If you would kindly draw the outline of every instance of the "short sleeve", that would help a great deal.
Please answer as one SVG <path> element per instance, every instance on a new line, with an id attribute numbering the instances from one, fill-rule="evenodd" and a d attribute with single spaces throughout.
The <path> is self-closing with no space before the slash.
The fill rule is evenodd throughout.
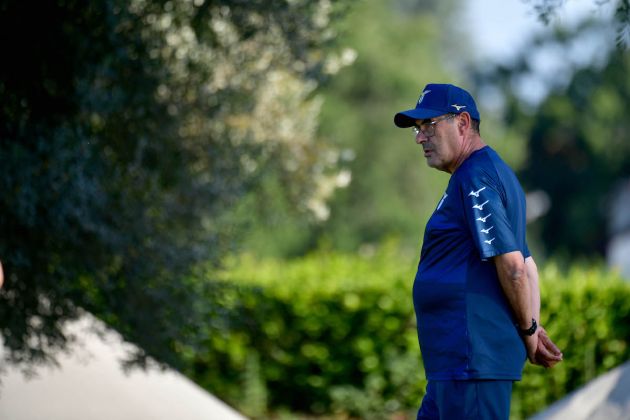
<path id="1" fill-rule="evenodd" d="M 489 177 L 468 178 L 460 184 L 465 220 L 472 235 L 473 241 L 482 259 L 486 260 L 494 256 L 514 251 L 525 251 L 518 246 L 518 242 L 509 220 L 506 207 L 506 197 L 503 187 Z"/>

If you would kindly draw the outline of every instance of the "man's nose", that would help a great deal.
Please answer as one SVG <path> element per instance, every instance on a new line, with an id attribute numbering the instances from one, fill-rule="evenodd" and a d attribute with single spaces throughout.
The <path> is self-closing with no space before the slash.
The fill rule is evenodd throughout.
<path id="1" fill-rule="evenodd" d="M 420 145 L 428 140 L 428 137 L 423 134 L 422 132 L 418 132 L 415 137 L 415 139 L 416 143 Z"/>

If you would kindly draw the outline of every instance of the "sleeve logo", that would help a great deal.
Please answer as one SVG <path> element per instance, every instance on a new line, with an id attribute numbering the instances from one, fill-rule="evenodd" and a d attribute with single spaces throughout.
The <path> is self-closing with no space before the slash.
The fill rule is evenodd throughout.
<path id="1" fill-rule="evenodd" d="M 476 204 L 472 206 L 473 209 L 477 209 L 481 211 L 482 211 L 484 206 L 490 201 L 488 200 L 487 199 L 484 203 L 480 204 Z"/>
<path id="2" fill-rule="evenodd" d="M 486 187 L 482 187 L 482 188 L 476 191 L 471 190 L 471 191 L 468 196 L 473 196 L 477 198 L 479 197 L 479 193 L 484 190 L 486 189 Z"/>
<path id="3" fill-rule="evenodd" d="M 487 235 L 488 233 L 489 235 L 490 230 L 491 230 L 495 227 L 493 226 L 489 227 L 491 228 L 486 229 L 482 229 L 479 231 Z"/>
<path id="4" fill-rule="evenodd" d="M 475 220 L 477 221 L 481 221 L 482 223 L 486 223 L 486 220 L 493 214 L 491 213 L 489 214 L 488 215 L 484 217 L 480 217 Z"/>
<path id="5" fill-rule="evenodd" d="M 480 210 L 478 211 L 482 212 L 485 206 L 489 203 L 489 200 L 486 200 L 482 203 L 474 204 L 475 198 L 479 198 L 482 191 L 486 189 L 485 186 L 475 191 L 473 188 L 468 195 L 469 197 L 473 197 L 471 201 L 473 201 L 472 209 Z M 487 221 L 492 215 L 492 212 L 484 216 L 480 215 L 476 219 L 477 222 L 481 222 L 485 225 Z M 485 235 L 490 235 L 490 231 L 494 229 L 494 225 L 487 228 L 480 229 L 479 232 Z M 483 240 L 483 243 L 492 246 L 492 242 L 497 238 L 493 237 L 490 239 Z"/>

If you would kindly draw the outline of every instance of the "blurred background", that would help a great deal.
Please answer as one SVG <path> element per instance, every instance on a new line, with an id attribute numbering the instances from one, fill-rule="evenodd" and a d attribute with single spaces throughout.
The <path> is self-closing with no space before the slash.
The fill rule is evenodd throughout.
<path id="1" fill-rule="evenodd" d="M 414 105 L 425 83 L 453 83 L 470 90 L 482 109 L 481 136 L 516 170 L 528 197 L 528 241 L 541 271 L 543 307 L 541 322 L 564 351 L 564 362 L 549 371 L 529 366 L 514 390 L 512 418 L 530 417 L 588 381 L 630 359 L 630 107 L 630 6 L 627 0 L 540 1 L 456 0 L 217 0 L 53 0 L 35 5 L 15 0 L 1 0 L 0 29 L 5 60 L 0 69 L 0 256 L 6 276 L 0 295 L 0 324 L 3 364 L 26 372 L 55 363 L 77 340 L 64 326 L 91 314 L 135 346 L 120 364 L 131 369 L 144 369 L 154 362 L 179 372 L 250 418 L 413 419 L 426 385 L 416 337 L 411 291 L 425 224 L 448 182 L 448 175 L 429 169 L 411 133 L 393 126 L 393 114 Z"/>

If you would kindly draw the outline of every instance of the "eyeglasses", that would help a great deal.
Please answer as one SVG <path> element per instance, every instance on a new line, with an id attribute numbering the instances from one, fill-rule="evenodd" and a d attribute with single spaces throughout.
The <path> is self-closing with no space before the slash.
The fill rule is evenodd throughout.
<path id="1" fill-rule="evenodd" d="M 432 120 L 428 122 L 423 122 L 419 127 L 415 124 L 412 128 L 415 137 L 421 132 L 426 138 L 431 137 L 435 135 L 435 128 L 438 122 L 451 119 L 457 116 L 457 114 L 448 114 L 448 115 Z"/>

